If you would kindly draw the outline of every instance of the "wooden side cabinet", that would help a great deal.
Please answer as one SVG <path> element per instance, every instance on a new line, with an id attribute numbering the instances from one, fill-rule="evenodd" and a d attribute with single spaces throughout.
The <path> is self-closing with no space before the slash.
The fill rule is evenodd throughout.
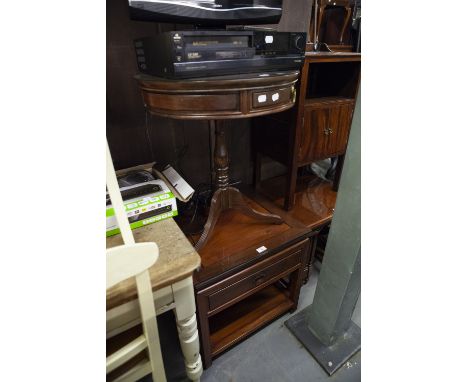
<path id="1" fill-rule="evenodd" d="M 360 81 L 360 67 L 361 57 L 360 53 L 351 53 L 307 52 L 305 61 L 301 74 L 297 104 L 292 110 L 267 117 L 254 118 L 252 133 L 252 144 L 255 162 L 254 183 L 257 190 L 261 191 L 262 175 L 262 157 L 267 156 L 287 166 L 287 177 L 284 202 L 284 209 L 291 210 L 294 206 L 294 197 L 296 189 L 297 176 L 298 168 L 326 158 L 337 158 L 337 164 L 333 188 L 337 191 L 348 140 L 357 93 Z"/>

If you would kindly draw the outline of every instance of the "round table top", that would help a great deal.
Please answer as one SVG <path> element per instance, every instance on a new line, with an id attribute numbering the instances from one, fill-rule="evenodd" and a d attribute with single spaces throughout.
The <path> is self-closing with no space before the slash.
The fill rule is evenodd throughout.
<path id="1" fill-rule="evenodd" d="M 228 89 L 235 90 L 253 88 L 284 82 L 297 80 L 299 76 L 299 70 L 289 71 L 267 72 L 217 76 L 186 79 L 170 79 L 152 76 L 140 73 L 135 75 L 135 79 L 139 82 L 141 88 L 149 89 L 185 91 L 194 89 L 205 90 L 216 88 L 217 89 Z"/>

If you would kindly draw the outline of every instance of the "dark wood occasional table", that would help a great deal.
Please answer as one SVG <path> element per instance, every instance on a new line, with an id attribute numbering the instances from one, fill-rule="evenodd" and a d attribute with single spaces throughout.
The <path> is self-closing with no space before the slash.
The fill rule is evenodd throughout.
<path id="1" fill-rule="evenodd" d="M 201 344 L 201 353 L 204 367 L 208 369 L 214 359 L 252 334 L 285 313 L 294 311 L 297 307 L 301 287 L 304 279 L 306 262 L 310 253 L 312 231 L 283 210 L 249 188 L 243 190 L 244 198 L 251 208 L 264 213 L 275 213 L 283 219 L 283 224 L 274 225 L 261 222 L 232 209 L 225 212 L 220 218 L 211 239 L 199 253 L 202 261 L 200 269 L 194 273 L 194 283 Z M 192 240 L 197 238 L 188 237 Z"/>
<path id="2" fill-rule="evenodd" d="M 256 220 L 265 223 L 282 224 L 284 220 L 279 216 L 274 214 L 260 212 L 252 208 L 244 199 L 238 189 L 229 186 L 229 168 L 228 151 L 226 146 L 222 124 L 222 120 L 260 116 L 284 111 L 292 107 L 295 102 L 295 85 L 299 76 L 299 71 L 288 71 L 213 77 L 186 80 L 172 80 L 140 74 L 136 76 L 142 94 L 145 107 L 152 114 L 171 118 L 182 119 L 208 120 L 215 133 L 214 160 L 216 176 L 216 190 L 212 198 L 209 215 L 202 234 L 195 247 L 198 251 L 203 248 L 213 233 L 217 221 L 223 211 L 229 209 L 235 209 Z"/>

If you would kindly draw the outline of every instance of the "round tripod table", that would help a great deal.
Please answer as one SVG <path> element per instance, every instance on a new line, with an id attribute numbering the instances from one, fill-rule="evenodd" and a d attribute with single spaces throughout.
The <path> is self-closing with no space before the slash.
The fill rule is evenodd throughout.
<path id="1" fill-rule="evenodd" d="M 216 176 L 216 188 L 211 201 L 209 215 L 202 234 L 195 247 L 199 251 L 210 238 L 216 223 L 221 213 L 228 208 L 236 209 L 248 216 L 266 223 L 281 224 L 283 220 L 277 215 L 261 213 L 252 209 L 245 201 L 238 189 L 229 186 L 229 165 L 228 154 L 222 124 L 223 120 L 258 116 L 271 114 L 286 110 L 292 107 L 295 102 L 295 84 L 298 79 L 299 71 L 260 73 L 178 80 L 166 79 L 140 74 L 136 76 L 142 94 L 145 107 L 151 114 L 178 119 L 187 119 L 208 120 L 211 127 L 215 129 L 214 161 Z"/>

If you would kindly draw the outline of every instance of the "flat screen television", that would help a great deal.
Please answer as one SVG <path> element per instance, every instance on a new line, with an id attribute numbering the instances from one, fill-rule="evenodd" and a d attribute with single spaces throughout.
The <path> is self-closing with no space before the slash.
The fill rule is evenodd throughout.
<path id="1" fill-rule="evenodd" d="M 202 25 L 224 25 L 247 24 L 269 24 L 278 23 L 281 17 L 282 11 L 282 0 L 129 0 L 130 14 L 131 18 L 135 20 L 140 20 L 162 22 L 184 23 Z"/>

